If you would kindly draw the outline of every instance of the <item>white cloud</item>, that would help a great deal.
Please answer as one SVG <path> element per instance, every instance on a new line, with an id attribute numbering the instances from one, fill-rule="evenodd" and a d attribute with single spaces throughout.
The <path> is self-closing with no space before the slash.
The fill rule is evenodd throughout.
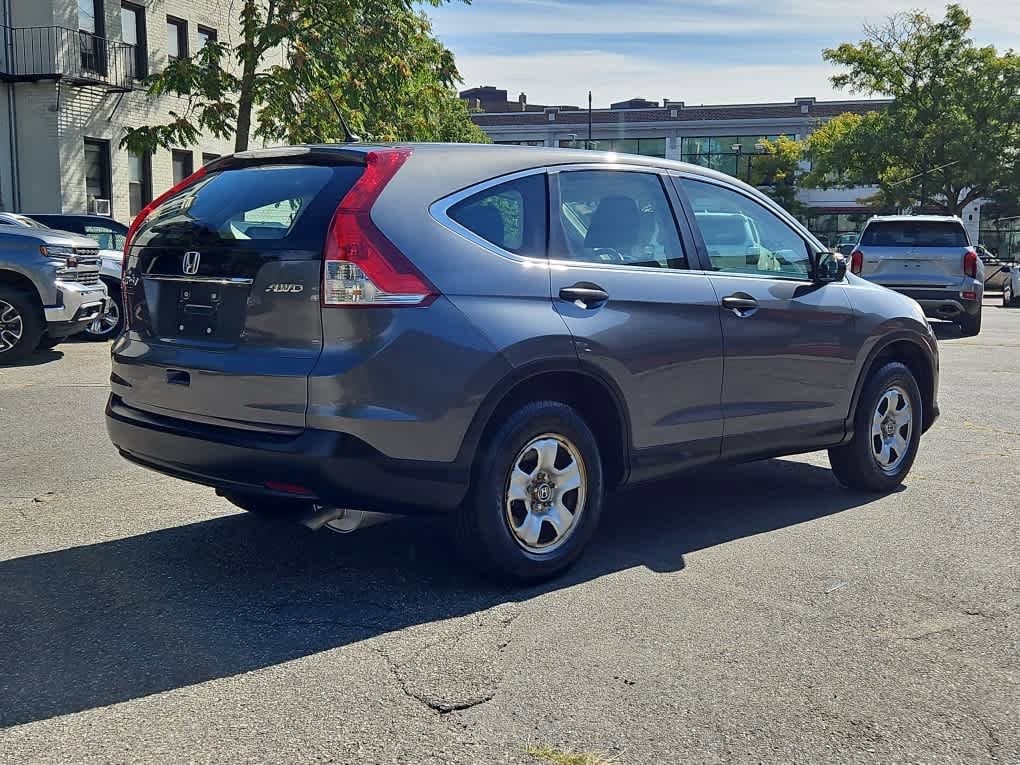
<path id="1" fill-rule="evenodd" d="M 605 106 L 612 102 L 638 96 L 658 101 L 666 97 L 685 101 L 688 105 L 707 104 L 790 101 L 796 96 L 839 97 L 827 81 L 832 69 L 823 64 L 801 66 L 782 64 L 760 66 L 683 64 L 671 67 L 637 57 L 607 52 L 587 51 L 523 57 L 508 55 L 459 56 L 458 63 L 467 84 L 494 84 L 509 88 L 511 100 L 522 90 L 532 103 L 584 105 L 589 88 L 593 90 L 595 105 Z"/>

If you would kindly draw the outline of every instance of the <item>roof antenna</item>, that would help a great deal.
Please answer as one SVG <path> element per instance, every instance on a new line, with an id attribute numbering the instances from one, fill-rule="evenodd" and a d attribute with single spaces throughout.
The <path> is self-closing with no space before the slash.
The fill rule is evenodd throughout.
<path id="1" fill-rule="evenodd" d="M 334 98 L 327 88 L 324 92 L 330 102 L 338 117 L 344 133 L 345 143 L 357 143 L 361 142 L 361 138 L 351 130 L 343 114 Z"/>

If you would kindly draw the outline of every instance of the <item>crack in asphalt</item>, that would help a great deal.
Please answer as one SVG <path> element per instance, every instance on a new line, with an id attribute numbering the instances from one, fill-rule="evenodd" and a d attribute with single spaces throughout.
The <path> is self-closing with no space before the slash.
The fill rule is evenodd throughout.
<path id="1" fill-rule="evenodd" d="M 442 698 L 425 690 L 415 690 L 401 670 L 411 664 L 427 651 L 449 643 L 456 643 L 471 634 L 480 630 L 495 627 L 507 631 L 522 612 L 519 601 L 506 602 L 501 600 L 498 604 L 507 606 L 511 613 L 508 617 L 497 616 L 495 623 L 488 621 L 483 617 L 476 618 L 471 626 L 456 633 L 431 642 L 427 641 L 404 660 L 399 662 L 392 659 L 382 647 L 372 646 L 372 648 L 382 659 L 404 694 L 409 698 L 418 702 L 428 709 L 441 715 L 445 715 L 458 711 L 463 711 L 484 704 L 494 698 L 502 683 L 502 676 L 489 678 L 492 682 L 492 687 L 481 693 L 469 696 L 463 699 L 453 700 Z M 501 654 L 510 643 L 512 638 L 508 636 L 498 641 L 495 647 L 497 654 Z"/>

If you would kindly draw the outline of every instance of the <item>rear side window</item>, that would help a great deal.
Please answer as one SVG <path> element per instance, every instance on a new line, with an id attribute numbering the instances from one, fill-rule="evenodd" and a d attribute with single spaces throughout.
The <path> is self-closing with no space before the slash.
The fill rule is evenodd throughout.
<path id="1" fill-rule="evenodd" d="M 224 243 L 249 241 L 268 244 L 274 242 L 295 245 L 321 247 L 328 221 L 341 199 L 353 185 L 363 170 L 362 166 L 272 165 L 227 170 L 209 175 L 156 208 L 139 232 L 139 239 L 148 234 L 168 245 L 178 236 L 214 238 Z"/>
<path id="2" fill-rule="evenodd" d="M 926 247 L 967 247 L 969 244 L 965 230 L 961 224 L 952 222 L 913 221 L 891 221 L 887 222 L 874 222 L 869 224 L 862 235 L 861 246 L 903 246 Z"/>
<path id="3" fill-rule="evenodd" d="M 545 173 L 537 173 L 488 188 L 454 205 L 449 211 L 448 216 L 469 231 L 488 242 L 504 250 L 521 255 L 535 257 L 545 257 L 547 204 Z"/>

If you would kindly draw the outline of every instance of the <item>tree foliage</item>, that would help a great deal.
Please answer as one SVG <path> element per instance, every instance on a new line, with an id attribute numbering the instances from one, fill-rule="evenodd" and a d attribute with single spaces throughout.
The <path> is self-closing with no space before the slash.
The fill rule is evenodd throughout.
<path id="1" fill-rule="evenodd" d="M 929 206 L 957 215 L 972 201 L 990 195 L 1016 177 L 1020 151 L 1020 59 L 1011 50 L 999 55 L 993 46 L 977 47 L 968 35 L 972 21 L 960 5 L 948 5 L 944 20 L 937 21 L 922 12 L 898 13 L 879 26 L 865 26 L 865 40 L 824 51 L 824 58 L 844 70 L 832 77 L 833 85 L 858 93 L 891 97 L 895 100 L 884 109 L 862 115 L 845 113 L 820 127 L 809 139 L 808 152 L 813 169 L 804 182 L 825 187 L 878 183 L 878 203 L 891 208 Z"/>
<path id="2" fill-rule="evenodd" d="M 775 140 L 762 139 L 759 143 L 761 153 L 754 155 L 751 176 L 752 184 L 759 187 L 777 202 L 794 215 L 799 214 L 804 207 L 796 198 L 797 189 L 804 173 L 802 167 L 805 148 L 803 142 L 786 136 L 780 136 Z"/>
<path id="3" fill-rule="evenodd" d="M 374 140 L 409 140 L 486 141 L 484 134 L 473 124 L 454 87 L 460 78 L 451 52 L 433 35 L 429 21 L 413 0 L 239 0 L 237 41 L 232 44 L 212 40 L 192 57 L 170 61 L 164 70 L 145 81 L 150 96 L 182 96 L 187 107 L 171 113 L 168 122 L 128 130 L 121 145 L 139 153 L 196 143 L 203 131 L 221 139 L 234 138 L 235 151 L 247 150 L 251 133 L 268 140 L 311 141 L 342 141 L 344 134 L 329 96 L 337 103 L 356 132 Z M 426 0 L 438 6 L 447 0 Z"/>

